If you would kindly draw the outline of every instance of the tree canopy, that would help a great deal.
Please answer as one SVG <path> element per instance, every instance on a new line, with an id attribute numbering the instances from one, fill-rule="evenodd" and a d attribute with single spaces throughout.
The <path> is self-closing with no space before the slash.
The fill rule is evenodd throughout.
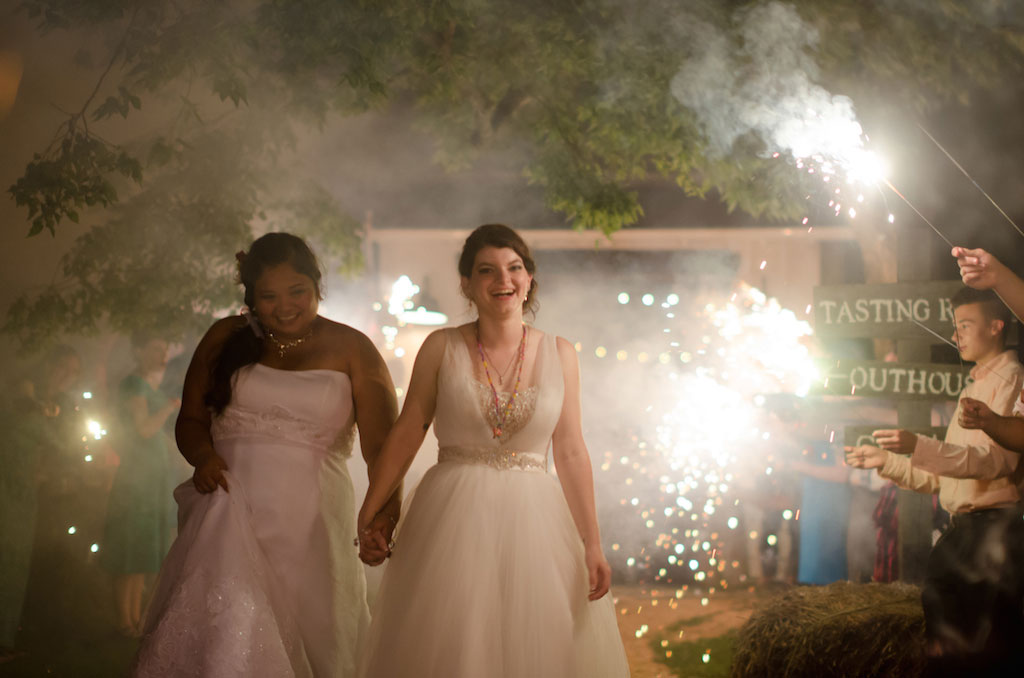
<path id="1" fill-rule="evenodd" d="M 774 129 L 793 103 L 816 98 L 828 106 L 847 101 L 919 112 L 1019 76 L 1024 68 L 1024 19 L 1012 0 L 793 0 L 789 2 L 633 0 L 436 0 L 222 0 L 24 0 L 19 7 L 43 34 L 54 31 L 100 35 L 106 51 L 93 71 L 97 87 L 64 121 L 50 146 L 38 152 L 8 193 L 26 211 L 29 235 L 73 227 L 84 208 L 105 207 L 104 218 L 83 233 L 63 262 L 63 278 L 41 293 L 22 297 L 8 311 L 4 328 L 30 346 L 60 327 L 196 329 L 236 297 L 231 288 L 232 252 L 255 231 L 286 228 L 311 237 L 338 268 L 359 267 L 360 226 L 313 176 L 283 180 L 271 171 L 300 134 L 323 128 L 334 117 L 397 106 L 409 109 L 438 142 L 438 162 L 448 168 L 472 167 L 483 155 L 514 146 L 528 148 L 521 170 L 528 181 L 542 187 L 547 204 L 576 228 L 610 233 L 636 223 L 643 213 L 635 185 L 651 178 L 673 183 L 690 197 L 713 195 L 727 206 L 766 219 L 793 219 L 802 213 L 808 178 L 790 169 L 793 150 L 780 143 Z M 112 144 L 93 131 L 99 122 L 143 115 L 156 122 L 130 143 Z"/>

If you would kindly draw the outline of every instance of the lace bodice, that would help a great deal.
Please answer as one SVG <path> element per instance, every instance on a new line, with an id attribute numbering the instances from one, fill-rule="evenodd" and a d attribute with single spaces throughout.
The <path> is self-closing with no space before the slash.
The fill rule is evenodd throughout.
<path id="1" fill-rule="evenodd" d="M 351 383 L 346 373 L 323 369 L 299 371 L 280 370 L 257 363 L 240 369 L 235 375 L 231 401 L 222 414 L 213 419 L 211 431 L 214 442 L 233 438 L 252 437 L 278 440 L 323 451 L 329 450 L 346 457 L 350 456 L 354 432 L 354 414 Z"/>
<path id="2" fill-rule="evenodd" d="M 554 335 L 534 331 L 531 336 L 540 335 L 537 355 L 531 375 L 523 374 L 523 381 L 531 385 L 522 389 L 503 423 L 501 437 L 495 438 L 492 431 L 499 421 L 491 388 L 475 378 L 471 354 L 458 330 L 451 328 L 444 331 L 447 342 L 438 381 L 438 392 L 434 426 L 439 446 L 439 461 L 485 464 L 503 470 L 545 470 L 548 450 L 553 432 L 561 412 L 564 393 L 564 383 Z M 511 397 L 512 393 L 499 393 L 499 402 L 503 409 Z"/>

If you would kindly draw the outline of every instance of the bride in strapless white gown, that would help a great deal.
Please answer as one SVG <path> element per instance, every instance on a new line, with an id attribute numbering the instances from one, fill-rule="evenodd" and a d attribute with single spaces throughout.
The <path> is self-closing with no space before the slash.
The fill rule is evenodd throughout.
<path id="1" fill-rule="evenodd" d="M 466 242 L 474 268 L 463 274 L 463 289 L 480 311 L 480 323 L 433 333 L 420 349 L 403 412 L 386 441 L 360 516 L 360 525 L 368 524 L 412 459 L 431 420 L 439 442 L 438 464 L 429 469 L 409 500 L 380 589 L 359 675 L 369 678 L 621 678 L 629 673 L 609 591 L 610 571 L 601 549 L 595 514 L 590 461 L 580 433 L 578 373 L 574 349 L 565 340 L 522 325 L 522 307 L 532 283 L 530 254 L 508 227 L 482 227 Z M 381 540 L 370 531 L 360 531 L 364 550 L 379 547 Z M 548 473 L 548 451 L 551 447 L 559 477 Z M 494 366 L 506 366 L 504 386 Z"/>
<path id="2" fill-rule="evenodd" d="M 197 469 L 194 477 L 173 492 L 179 507 L 179 533 L 161 568 L 131 675 L 141 677 L 248 678 L 252 677 L 347 678 L 355 674 L 357 652 L 369 620 L 363 568 L 352 545 L 355 529 L 353 485 L 346 466 L 357 425 L 364 456 L 372 463 L 395 414 L 394 391 L 382 359 L 365 335 L 316 315 L 320 274 L 307 247 L 293 235 L 270 234 L 256 241 L 240 267 L 247 301 L 260 321 L 231 317 L 214 324 L 197 349 L 186 380 L 176 437 L 183 454 Z M 386 531 L 398 514 L 392 513 L 377 526 Z"/>
<path id="3" fill-rule="evenodd" d="M 230 405 L 212 423 L 213 442 L 229 470 L 224 472 L 230 490 L 201 495 L 189 480 L 174 491 L 179 508 L 180 533 L 164 562 L 152 603 L 135 674 L 141 676 L 321 676 L 350 675 L 361 630 L 369 622 L 363 571 L 350 542 L 355 531 L 353 486 L 345 463 L 351 451 L 353 424 L 351 385 L 346 374 L 330 370 L 284 371 L 256 364 L 240 370 Z M 334 666 L 350 667 L 348 673 L 326 669 Z"/>

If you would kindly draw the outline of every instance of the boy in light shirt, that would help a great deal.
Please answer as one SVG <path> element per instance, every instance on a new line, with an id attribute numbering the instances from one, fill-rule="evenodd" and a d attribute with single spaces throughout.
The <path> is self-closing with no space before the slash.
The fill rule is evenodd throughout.
<path id="1" fill-rule="evenodd" d="M 1016 647 L 1024 636 L 1024 579 L 1019 572 L 1024 548 L 1024 523 L 1020 502 L 1024 494 L 1024 465 L 1019 465 L 1020 456 L 998 444 L 981 429 L 963 427 L 960 422 L 965 405 L 960 403 L 943 441 L 896 429 L 875 431 L 874 435 L 880 446 L 846 447 L 847 463 L 860 468 L 873 468 L 905 489 L 938 494 L 940 503 L 952 516 L 951 526 L 941 537 L 929 557 L 922 596 L 932 667 L 939 675 L 959 675 L 964 671 L 985 675 L 1020 668 L 1021 659 Z M 961 393 L 967 401 L 986 403 L 990 411 L 1003 415 L 1011 414 L 1024 380 L 1024 371 L 1013 350 L 1005 350 L 1005 333 L 1010 320 L 1009 312 L 993 292 L 964 288 L 952 298 L 955 326 L 953 336 L 963 360 L 977 363 L 971 371 L 972 380 Z"/>

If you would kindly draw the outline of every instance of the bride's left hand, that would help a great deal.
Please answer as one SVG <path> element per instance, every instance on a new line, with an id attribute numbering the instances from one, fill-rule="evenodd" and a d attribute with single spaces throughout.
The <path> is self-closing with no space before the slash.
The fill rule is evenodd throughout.
<path id="1" fill-rule="evenodd" d="M 359 557 L 365 563 L 371 566 L 381 565 L 390 554 L 391 537 L 395 526 L 394 520 L 382 513 L 375 516 L 366 527 L 359 531 Z"/>
<path id="2" fill-rule="evenodd" d="M 609 592 L 611 580 L 611 568 L 602 551 L 600 546 L 591 547 L 587 545 L 585 553 L 585 560 L 589 576 L 589 600 L 594 601 L 599 599 Z"/>

